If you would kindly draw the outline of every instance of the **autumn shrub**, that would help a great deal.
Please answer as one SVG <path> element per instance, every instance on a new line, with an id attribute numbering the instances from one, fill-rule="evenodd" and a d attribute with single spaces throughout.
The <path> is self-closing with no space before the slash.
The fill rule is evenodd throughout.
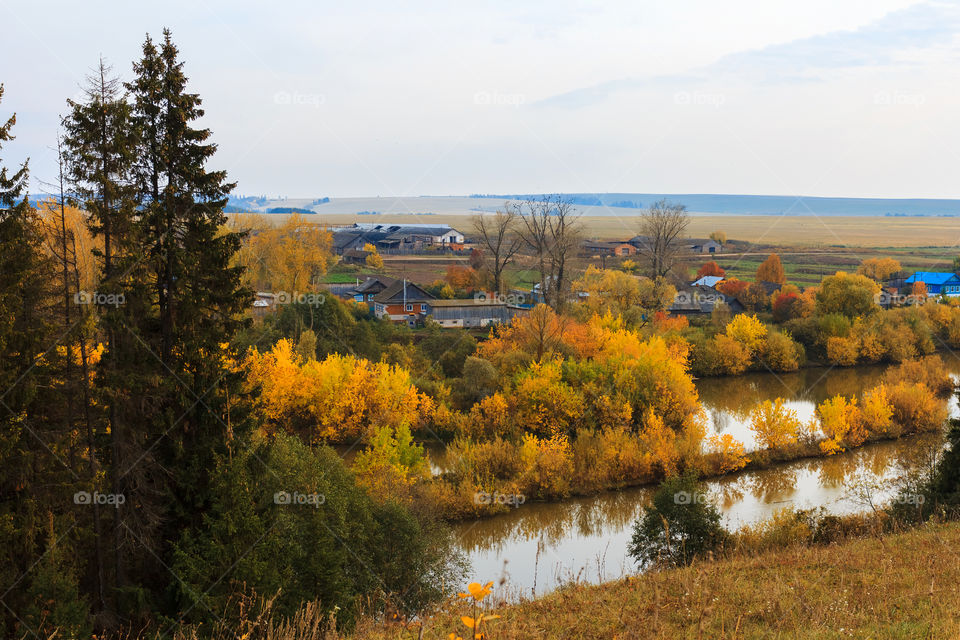
<path id="1" fill-rule="evenodd" d="M 582 396 L 577 390 L 562 379 L 561 363 L 557 361 L 532 363 L 528 368 L 517 375 L 510 398 L 512 418 L 520 424 L 525 431 L 549 438 L 557 434 L 572 435 L 584 409 L 584 401 Z"/>
<path id="2" fill-rule="evenodd" d="M 677 434 L 665 424 L 663 420 L 650 409 L 646 415 L 638 436 L 640 447 L 647 465 L 655 477 L 659 479 L 675 474 L 682 457 L 677 449 Z"/>
<path id="3" fill-rule="evenodd" d="M 750 421 L 751 429 L 754 433 L 759 447 L 776 451 L 781 451 L 795 443 L 802 425 L 795 411 L 787 408 L 782 398 L 778 398 L 773 401 L 768 400 L 761 403 L 751 412 Z"/>
<path id="4" fill-rule="evenodd" d="M 893 420 L 907 433 L 927 431 L 935 431 L 941 428 L 947 417 L 946 403 L 936 397 L 934 393 L 923 383 L 915 383 L 901 382 L 888 388 L 888 397 L 893 410 Z"/>
<path id="5" fill-rule="evenodd" d="M 940 395 L 948 393 L 954 389 L 954 383 L 941 358 L 935 354 L 918 359 L 905 361 L 895 367 L 891 367 L 884 372 L 884 381 L 891 386 L 901 383 L 923 383 L 936 394 Z"/>
<path id="6" fill-rule="evenodd" d="M 860 412 L 863 425 L 867 432 L 876 435 L 896 435 L 893 431 L 893 407 L 889 399 L 886 385 L 880 384 L 864 393 L 860 405 Z"/>
<path id="7" fill-rule="evenodd" d="M 519 437 L 519 423 L 511 417 L 510 408 L 506 398 L 501 392 L 496 392 L 473 405 L 464 426 L 464 435 L 474 439 L 485 439 L 497 437 Z"/>
<path id="8" fill-rule="evenodd" d="M 489 440 L 478 442 L 462 438 L 457 439 L 447 447 L 447 465 L 455 477 L 474 482 L 481 486 L 498 485 L 503 481 L 511 481 L 519 476 L 524 467 L 517 444 L 499 437 Z"/>
<path id="9" fill-rule="evenodd" d="M 751 351 L 736 340 L 725 334 L 718 334 L 707 344 L 707 358 L 711 362 L 710 371 L 711 375 L 737 375 L 746 371 L 751 362 Z"/>
<path id="10" fill-rule="evenodd" d="M 741 314 L 736 316 L 727 324 L 725 333 L 730 338 L 734 340 L 745 348 L 752 356 L 760 351 L 764 344 L 764 341 L 767 335 L 767 327 L 754 315 Z"/>
<path id="11" fill-rule="evenodd" d="M 351 466 L 357 478 L 358 483 L 364 486 L 375 499 L 384 500 L 394 499 L 409 506 L 414 500 L 414 484 L 430 478 L 430 469 L 421 444 L 413 443 L 413 438 L 408 425 L 403 423 L 394 430 L 387 426 L 380 427 L 366 448 L 357 454 Z"/>
<path id="12" fill-rule="evenodd" d="M 729 434 L 713 435 L 708 441 L 709 449 L 706 455 L 705 463 L 712 472 L 718 474 L 724 474 L 740 470 L 749 463 L 749 458 L 746 454 L 744 445 Z"/>
<path id="13" fill-rule="evenodd" d="M 860 410 L 857 404 L 856 398 L 848 399 L 843 396 L 838 395 L 822 402 L 817 408 L 821 426 L 825 438 L 820 444 L 821 451 L 829 455 L 841 452 L 846 448 L 858 446 L 864 442 L 868 435 L 863 423 Z"/>
<path id="14" fill-rule="evenodd" d="M 553 499 L 567 497 L 571 489 L 570 482 L 573 466 L 571 447 L 567 436 L 560 434 L 547 438 L 541 438 L 533 434 L 524 434 L 519 452 L 522 468 L 520 478 L 521 491 L 529 498 Z"/>
<path id="15" fill-rule="evenodd" d="M 790 336 L 778 331 L 770 331 L 767 335 L 760 353 L 763 364 L 770 369 L 777 372 L 787 372 L 797 370 L 802 362 L 804 356 L 803 347 L 794 341 Z"/>
<path id="16" fill-rule="evenodd" d="M 856 364 L 859 353 L 859 343 L 856 337 L 852 336 L 840 337 L 842 336 L 832 336 L 826 339 L 826 351 L 827 359 L 830 364 L 841 366 L 852 366 Z"/>

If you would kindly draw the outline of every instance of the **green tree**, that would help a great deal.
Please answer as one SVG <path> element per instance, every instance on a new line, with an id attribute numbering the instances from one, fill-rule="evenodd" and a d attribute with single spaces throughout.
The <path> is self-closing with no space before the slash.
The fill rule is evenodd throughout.
<path id="1" fill-rule="evenodd" d="M 226 171 L 209 170 L 206 165 L 215 152 L 210 130 L 194 126 L 203 115 L 200 96 L 187 90 L 188 81 L 169 30 L 164 30 L 162 44 L 156 45 L 148 35 L 139 61 L 134 64 L 135 79 L 126 84 L 133 104 L 132 121 L 137 140 L 134 182 L 142 209 L 137 224 L 140 241 L 150 249 L 144 261 L 149 291 L 143 314 L 131 319 L 128 329 L 147 352 L 144 365 L 155 373 L 156 387 L 149 392 L 152 407 L 140 416 L 152 456 L 165 472 L 168 501 L 159 513 L 163 527 L 157 540 L 174 539 L 195 520 L 195 514 L 206 507 L 205 489 L 218 459 L 244 443 L 247 424 L 239 374 L 228 367 L 228 360 L 235 355 L 226 344 L 247 322 L 242 318 L 252 299 L 251 292 L 242 285 L 242 269 L 231 264 L 241 245 L 242 233 L 228 230 L 224 208 L 234 184 L 227 181 Z"/>
<path id="2" fill-rule="evenodd" d="M 462 566 L 445 529 L 430 520 L 419 520 L 394 502 L 376 503 L 356 484 L 353 476 L 332 448 L 311 449 L 296 438 L 281 434 L 272 441 L 264 441 L 221 464 L 213 477 L 211 507 L 203 516 L 203 526 L 185 536 L 176 548 L 174 571 L 183 581 L 174 585 L 179 609 L 196 621 L 211 620 L 238 604 L 231 597 L 248 588 L 262 595 L 279 594 L 275 610 L 290 616 L 303 601 L 318 600 L 325 613 L 337 611 L 338 622 L 349 624 L 359 611 L 360 600 L 382 611 L 386 605 L 408 614 L 444 595 L 444 587 L 461 577 Z"/>
<path id="3" fill-rule="evenodd" d="M 638 564 L 644 565 L 652 563 L 677 564 L 687 564 L 696 558 L 721 546 L 728 534 L 720 524 L 720 515 L 716 506 L 710 503 L 707 496 L 700 487 L 695 472 L 688 472 L 684 475 L 667 478 L 654 495 L 651 505 L 644 508 L 644 515 L 635 523 L 628 551 Z"/>
<path id="4" fill-rule="evenodd" d="M 62 385 L 62 371 L 55 368 L 56 359 L 43 357 L 55 349 L 58 340 L 52 319 L 59 295 L 53 288 L 57 272 L 50 255 L 44 251 L 44 234 L 40 218 L 26 199 L 29 175 L 27 162 L 11 171 L 0 162 L 0 281 L 0 550 L 0 585 L 4 607 L 0 612 L 0 634 L 5 637 L 48 636 L 58 627 L 61 633 L 80 636 L 87 632 L 87 603 L 78 596 L 76 540 L 86 532 L 77 522 L 73 494 L 77 487 L 79 464 L 66 454 L 79 444 L 60 413 L 63 399 L 55 388 Z M 16 119 L 14 115 L 0 124 L 0 148 L 11 139 Z M 72 605 L 57 599 L 73 597 Z"/>

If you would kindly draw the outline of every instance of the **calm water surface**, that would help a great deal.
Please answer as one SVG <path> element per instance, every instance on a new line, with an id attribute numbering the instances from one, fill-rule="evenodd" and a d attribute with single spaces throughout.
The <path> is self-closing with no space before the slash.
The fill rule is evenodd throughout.
<path id="1" fill-rule="evenodd" d="M 504 515 L 456 524 L 459 543 L 472 562 L 474 580 L 484 581 L 506 578 L 506 586 L 497 590 L 512 597 L 541 595 L 570 580 L 596 582 L 615 579 L 636 570 L 627 553 L 632 526 L 654 489 L 645 487 L 550 503 L 529 503 Z M 894 494 L 897 477 L 929 461 L 931 454 L 943 445 L 940 434 L 928 434 L 875 444 L 836 456 L 798 461 L 763 470 L 739 473 L 706 483 L 719 502 L 725 526 L 732 529 L 765 519 L 779 509 L 822 507 L 830 513 L 845 514 L 869 508 L 850 488 L 868 480 L 882 483 L 881 500 Z M 849 369 L 809 369 L 789 374 L 756 373 L 733 378 L 699 380 L 699 396 L 710 417 L 710 427 L 714 433 L 729 433 L 751 449 L 755 445 L 748 421 L 750 409 L 761 401 L 783 397 L 802 420 L 812 417 L 817 404 L 836 394 L 854 396 L 880 382 L 884 366 Z M 955 375 L 960 373 L 960 363 L 951 358 L 948 364 Z M 950 397 L 950 415 L 960 415 L 956 400 Z"/>

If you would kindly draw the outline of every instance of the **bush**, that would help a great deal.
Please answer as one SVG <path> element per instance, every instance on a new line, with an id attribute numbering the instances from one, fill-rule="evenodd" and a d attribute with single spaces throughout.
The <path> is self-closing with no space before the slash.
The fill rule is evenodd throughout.
<path id="1" fill-rule="evenodd" d="M 728 535 L 720 524 L 720 513 L 716 506 L 708 501 L 708 496 L 701 490 L 695 473 L 689 472 L 681 476 L 674 476 L 667 479 L 654 494 L 651 505 L 644 508 L 644 515 L 634 524 L 633 533 L 628 552 L 639 565 L 658 564 L 688 564 L 694 559 L 721 547 Z"/>
<path id="2" fill-rule="evenodd" d="M 902 363 L 898 366 L 889 368 L 884 374 L 884 379 L 887 384 L 894 385 L 901 383 L 923 383 L 937 395 L 948 393 L 954 388 L 954 384 L 940 357 L 933 355 L 914 360 L 909 360 Z"/>
<path id="3" fill-rule="evenodd" d="M 830 364 L 841 366 L 852 366 L 856 364 L 858 357 L 858 351 L 859 347 L 858 340 L 852 336 L 847 337 L 834 336 L 827 338 L 826 345 L 826 350 L 827 358 Z"/>
<path id="4" fill-rule="evenodd" d="M 772 370 L 778 372 L 786 372 L 798 370 L 804 356 L 803 347 L 794 341 L 786 334 L 772 330 L 767 336 L 761 352 L 763 363 Z"/>
<path id="5" fill-rule="evenodd" d="M 802 426 L 795 411 L 785 408 L 783 398 L 778 398 L 773 401 L 765 401 L 759 404 L 753 411 L 750 418 L 751 429 L 755 434 L 759 446 L 776 451 L 782 450 L 795 443 Z"/>
<path id="6" fill-rule="evenodd" d="M 842 396 L 838 395 L 830 399 L 827 399 L 818 406 L 817 411 L 821 420 L 821 428 L 827 438 L 819 444 L 823 453 L 832 454 L 842 452 L 845 448 L 858 446 L 864 442 L 868 434 L 863 424 L 860 411 L 855 398 L 849 400 Z"/>
<path id="7" fill-rule="evenodd" d="M 938 400 L 925 384 L 902 382 L 892 386 L 888 390 L 889 399 L 893 409 L 893 420 L 907 433 L 926 431 L 935 431 L 940 429 L 947 417 L 947 410 L 944 402 Z"/>
<path id="8" fill-rule="evenodd" d="M 809 544 L 813 537 L 814 531 L 810 524 L 807 512 L 783 508 L 775 511 L 771 517 L 756 524 L 743 526 L 734 535 L 733 543 L 737 550 L 757 553 L 773 549 L 777 549 L 796 544 Z"/>

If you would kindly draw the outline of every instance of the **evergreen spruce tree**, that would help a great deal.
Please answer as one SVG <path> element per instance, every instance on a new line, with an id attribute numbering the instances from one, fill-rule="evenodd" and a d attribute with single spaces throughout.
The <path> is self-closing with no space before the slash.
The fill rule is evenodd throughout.
<path id="1" fill-rule="evenodd" d="M 50 391 L 63 381 L 48 355 L 58 346 L 58 337 L 52 329 L 58 294 L 51 287 L 56 272 L 50 256 L 45 250 L 44 229 L 36 210 L 27 202 L 28 163 L 11 172 L 0 162 L 0 291 L 0 550 L 0 593 L 4 594 L 4 607 L 0 612 L 0 636 L 48 635 L 53 629 L 80 634 L 87 630 L 86 604 L 79 596 L 75 577 L 79 567 L 73 545 L 83 533 L 77 522 L 73 495 L 78 485 L 77 462 L 83 454 L 73 433 L 60 419 L 58 398 Z M 11 140 L 14 115 L 0 125 L 0 146 Z M 76 597 L 72 607 L 60 607 L 56 597 L 68 594 Z"/>
<path id="2" fill-rule="evenodd" d="M 187 91 L 187 78 L 168 29 L 159 47 L 148 36 L 141 60 L 134 64 L 135 78 L 126 85 L 132 99 L 134 128 L 137 138 L 135 182 L 140 202 L 138 237 L 148 253 L 145 257 L 150 309 L 131 322 L 138 341 L 150 350 L 150 360 L 143 365 L 156 367 L 158 384 L 152 392 L 156 410 L 144 416 L 151 451 L 168 474 L 170 503 L 164 508 L 163 544 L 172 542 L 195 521 L 196 513 L 208 507 L 210 475 L 220 460 L 247 440 L 239 376 L 229 368 L 231 338 L 248 322 L 242 318 L 253 296 L 241 283 L 242 270 L 230 264 L 241 245 L 242 235 L 227 230 L 224 208 L 234 184 L 228 182 L 225 171 L 208 171 L 206 164 L 216 151 L 209 130 L 194 125 L 203 114 L 199 95 Z M 169 583 L 165 568 L 159 578 Z"/>
<path id="3" fill-rule="evenodd" d="M 96 306 L 97 326 L 107 347 L 96 374 L 97 405 L 103 407 L 105 427 L 96 429 L 95 451 L 103 450 L 110 493 L 124 496 L 124 505 L 112 512 L 112 602 L 122 613 L 129 609 L 115 598 L 135 587 L 127 574 L 135 569 L 147 548 L 156 548 L 162 510 L 162 472 L 154 463 L 141 417 L 150 410 L 152 372 L 142 367 L 149 354 L 129 332 L 132 320 L 149 312 L 142 244 L 139 236 L 137 194 L 131 171 L 136 148 L 130 107 L 121 83 L 102 59 L 94 72 L 88 77 L 82 100 L 68 102 L 70 110 L 64 121 L 64 164 L 72 196 L 87 214 L 86 221 L 92 235 L 102 244 L 93 250 L 97 258 L 97 298 L 113 303 Z"/>

